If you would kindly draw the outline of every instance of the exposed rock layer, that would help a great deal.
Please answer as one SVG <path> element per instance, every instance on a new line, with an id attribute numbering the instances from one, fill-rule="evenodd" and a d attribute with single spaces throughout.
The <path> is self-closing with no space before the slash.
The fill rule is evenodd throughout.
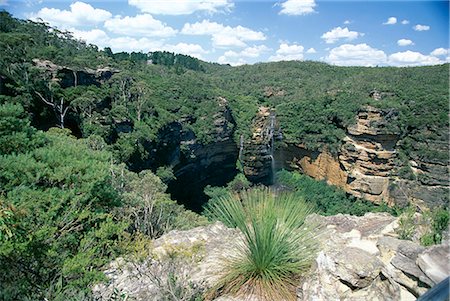
<path id="1" fill-rule="evenodd" d="M 424 207 L 434 207 L 448 203 L 448 160 L 426 159 L 414 157 L 407 167 L 398 158 L 398 151 L 399 131 L 389 127 L 391 120 L 397 118 L 396 112 L 392 110 L 383 110 L 368 106 L 358 112 L 356 124 L 347 128 L 347 134 L 343 141 L 344 143 L 337 156 L 333 156 L 326 151 L 321 153 L 308 151 L 300 145 L 296 146 L 302 150 L 303 156 L 294 156 L 291 162 L 295 164 L 301 171 L 317 179 L 325 180 L 330 184 L 339 186 L 352 195 L 377 203 L 385 202 L 392 205 L 404 206 L 411 202 Z M 427 148 L 445 153 L 447 146 L 437 140 L 428 143 Z M 413 178 L 402 178 L 399 173 L 400 168 L 410 168 L 414 174 Z M 440 140 L 445 141 L 445 136 Z"/>
<path id="2" fill-rule="evenodd" d="M 244 173 L 249 180 L 255 183 L 262 183 L 268 185 L 272 184 L 273 176 L 273 171 L 274 156 L 273 152 L 274 148 L 274 140 L 279 136 L 279 127 L 274 114 L 269 108 L 261 106 L 253 123 L 252 134 L 251 139 L 242 143 L 241 148 L 241 154 L 240 159 L 242 163 Z"/>
<path id="3" fill-rule="evenodd" d="M 48 73 L 53 81 L 58 81 L 62 88 L 72 87 L 79 85 L 94 85 L 98 86 L 103 83 L 107 80 L 111 78 L 114 73 L 118 73 L 119 70 L 112 68 L 108 67 L 100 68 L 95 70 L 87 68 L 78 69 L 70 68 L 71 67 L 57 65 L 50 61 L 46 60 L 34 59 L 33 62 L 36 67 Z"/>
<path id="4" fill-rule="evenodd" d="M 385 213 L 369 213 L 362 217 L 339 215 L 327 217 L 315 216 L 310 217 L 314 222 L 319 221 L 324 225 L 324 230 L 319 237 L 320 250 L 309 272 L 299 281 L 297 290 L 298 300 L 414 300 L 447 276 L 449 272 L 449 248 L 443 245 L 426 248 L 410 241 L 398 240 L 394 232 L 399 220 Z M 189 259 L 195 256 L 195 260 L 187 262 L 176 270 L 182 274 L 179 279 L 188 275 L 192 285 L 199 285 L 206 289 L 215 283 L 223 271 L 224 260 L 234 254 L 236 246 L 242 239 L 241 234 L 236 230 L 226 228 L 222 223 L 215 224 L 186 231 L 173 231 L 153 242 L 152 258 L 168 258 L 163 256 L 175 250 L 196 250 L 195 254 L 188 252 Z M 114 288 L 138 300 L 155 300 L 159 289 L 145 271 L 160 263 L 151 258 L 139 263 L 121 260 L 113 261 L 105 272 L 110 282 L 93 288 L 97 295 L 106 298 L 112 294 Z M 238 301 L 249 300 L 259 301 L 263 299 L 254 296 L 223 296 L 217 299 Z"/>

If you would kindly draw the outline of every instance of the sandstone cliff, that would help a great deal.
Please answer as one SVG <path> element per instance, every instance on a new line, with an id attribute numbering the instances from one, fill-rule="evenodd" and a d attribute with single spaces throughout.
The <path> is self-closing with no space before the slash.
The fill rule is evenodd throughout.
<path id="1" fill-rule="evenodd" d="M 448 204 L 448 160 L 430 159 L 425 159 L 415 156 L 413 151 L 408 167 L 398 159 L 398 154 L 400 134 L 398 129 L 390 128 L 390 122 L 398 116 L 394 110 L 383 110 L 367 106 L 358 111 L 355 124 L 347 128 L 347 134 L 337 156 L 333 156 L 326 151 L 320 152 L 312 152 L 304 149 L 302 145 L 297 145 L 303 152 L 298 151 L 292 162 L 303 172 L 317 179 L 325 180 L 330 184 L 339 186 L 352 195 L 377 203 L 385 202 L 391 205 L 395 204 L 403 206 L 411 202 L 424 207 L 431 207 Z M 417 143 L 426 143 L 427 147 L 431 149 L 445 150 L 445 141 L 436 140 Z M 405 178 L 398 172 L 402 168 L 411 168 L 415 177 Z M 421 146 L 415 145 L 416 149 Z"/>
<path id="2" fill-rule="evenodd" d="M 56 81 L 60 84 L 62 88 L 72 87 L 79 85 L 96 85 L 98 86 L 106 81 L 112 77 L 112 75 L 119 72 L 117 69 L 108 67 L 100 68 L 95 70 L 87 68 L 81 68 L 77 69 L 64 66 L 57 65 L 50 61 L 46 60 L 34 59 L 33 62 L 36 67 L 49 74 L 51 80 Z"/>
<path id="3" fill-rule="evenodd" d="M 240 159 L 242 163 L 245 176 L 251 181 L 257 183 L 262 183 L 268 185 L 272 184 L 273 174 L 273 170 L 272 166 L 274 162 L 274 140 L 279 136 L 279 125 L 275 117 L 275 113 L 266 107 L 260 107 L 260 108 L 254 120 L 252 130 L 252 136 L 250 140 L 241 142 L 241 152 Z"/>
<path id="4" fill-rule="evenodd" d="M 369 213 L 362 217 L 340 215 L 327 217 L 311 216 L 310 221 L 319 221 L 325 226 L 319 240 L 320 250 L 309 272 L 298 283 L 297 300 L 414 300 L 448 275 L 449 269 L 449 252 L 446 244 L 426 248 L 410 241 L 399 240 L 394 232 L 398 225 L 398 220 L 390 215 Z M 167 278 L 171 275 L 179 282 L 190 285 L 191 290 L 182 292 L 186 294 L 201 294 L 217 280 L 223 270 L 223 259 L 233 255 L 236 244 L 243 238 L 238 230 L 226 228 L 221 222 L 187 231 L 173 231 L 154 241 L 152 246 L 148 246 L 149 255 L 139 261 L 124 258 L 113 261 L 105 271 L 109 282 L 95 286 L 94 291 L 100 300 L 105 300 L 115 293 L 119 292 L 136 300 L 158 300 L 164 292 Z M 257 296 L 222 296 L 215 301 L 225 301 L 262 300 Z M 175 263 L 172 258 L 180 258 Z"/>

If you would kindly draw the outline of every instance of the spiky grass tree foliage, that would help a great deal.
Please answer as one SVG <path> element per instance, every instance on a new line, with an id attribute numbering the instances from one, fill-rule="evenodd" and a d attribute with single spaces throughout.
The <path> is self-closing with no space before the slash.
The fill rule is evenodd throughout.
<path id="1" fill-rule="evenodd" d="M 299 276 L 307 270 L 315 256 L 317 243 L 313 232 L 319 232 L 315 226 L 306 226 L 304 222 L 306 217 L 312 212 L 312 207 L 290 193 L 276 193 L 268 189 L 259 188 L 245 191 L 237 195 L 224 197 L 217 201 L 212 203 L 205 209 L 208 216 L 221 221 L 229 227 L 236 227 L 242 231 L 244 238 L 238 246 L 236 253 L 225 260 L 224 274 L 214 289 L 223 293 L 248 293 L 255 294 L 267 300 L 290 300 L 295 299 L 295 288 L 298 283 Z"/>

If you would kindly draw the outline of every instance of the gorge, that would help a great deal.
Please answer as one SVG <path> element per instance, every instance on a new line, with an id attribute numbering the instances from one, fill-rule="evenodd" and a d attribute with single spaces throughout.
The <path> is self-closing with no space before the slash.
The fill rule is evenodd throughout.
<path id="1" fill-rule="evenodd" d="M 112 52 L 73 38 L 72 34 L 35 21 L 18 19 L 0 10 L 0 250 L 0 300 L 94 300 L 94 292 L 108 295 L 107 301 L 129 298 L 114 288 L 115 284 L 145 295 L 154 292 L 154 284 L 132 277 L 156 261 L 153 251 L 159 250 L 168 256 L 157 271 L 171 285 L 181 278 L 173 278 L 174 259 L 194 257 L 196 264 L 181 266 L 181 276 L 198 277 L 180 287 L 206 290 L 210 271 L 224 270 L 216 256 L 228 256 L 229 243 L 239 243 L 245 231 L 205 210 L 223 201 L 244 206 L 229 216 L 239 219 L 243 228 L 255 220 L 250 235 L 258 230 L 270 241 L 262 246 L 276 251 L 293 241 L 287 233 L 301 234 L 306 217 L 310 216 L 310 230 L 326 228 L 319 239 L 312 239 L 312 251 L 318 251 L 305 266 L 311 273 L 299 283 L 304 271 L 289 260 L 283 262 L 294 269 L 287 281 L 299 300 L 334 296 L 371 299 L 376 296 L 411 301 L 442 280 L 440 268 L 435 278 L 434 268 L 449 258 L 441 243 L 448 243 L 449 167 L 449 64 L 405 68 L 383 67 L 341 67 L 315 61 L 280 61 L 237 66 L 206 62 L 190 56 L 165 51 L 143 52 Z M 250 219 L 242 197 L 255 192 L 255 211 L 264 209 L 266 214 Z M 280 241 L 271 240 L 273 236 L 276 231 L 282 236 Z M 301 252 L 293 261 L 300 263 L 305 255 Z M 264 201 L 270 202 L 272 207 L 259 205 Z M 353 267 L 347 258 L 358 261 Z M 132 269 L 119 269 L 133 263 Z M 297 256 L 301 249 L 293 245 Z M 255 249 L 261 255 L 271 253 Z"/>

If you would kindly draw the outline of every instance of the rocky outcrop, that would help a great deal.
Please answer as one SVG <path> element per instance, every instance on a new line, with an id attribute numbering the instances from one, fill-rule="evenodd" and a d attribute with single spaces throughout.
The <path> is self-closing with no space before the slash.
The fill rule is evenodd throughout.
<path id="1" fill-rule="evenodd" d="M 373 202 L 380 203 L 383 201 L 388 201 L 389 195 L 389 178 L 395 165 L 394 160 L 396 156 L 396 152 L 395 147 L 399 137 L 396 131 L 387 129 L 390 119 L 396 118 L 396 112 L 391 110 L 387 111 L 378 109 L 371 107 L 365 107 L 357 114 L 357 123 L 347 128 L 347 135 L 344 139 L 344 143 L 339 154 L 338 158 L 341 165 L 348 176 L 345 190 L 358 197 L 364 198 Z"/>
<path id="2" fill-rule="evenodd" d="M 299 289 L 299 300 L 413 300 L 444 279 L 449 275 L 448 258 L 449 254 L 448 247 L 444 245 L 426 248 L 410 241 L 401 240 L 396 237 L 395 230 L 398 226 L 398 220 L 387 214 L 377 214 L 369 213 L 362 217 L 343 215 L 327 217 L 318 217 L 328 230 L 320 237 L 321 245 L 321 250 L 311 271 L 304 279 Z M 421 267 L 419 258 L 427 256 L 428 252 L 432 252 L 437 260 L 431 261 L 434 268 L 425 269 Z M 432 280 L 432 269 L 437 269 L 441 271 L 434 273 L 440 276 Z M 437 255 L 438 251 L 433 249 L 445 250 L 442 255 Z"/>
<path id="3" fill-rule="evenodd" d="M 166 282 L 171 272 L 175 282 L 171 284 L 187 291 L 177 293 L 190 296 L 203 293 L 207 287 L 211 287 L 217 280 L 221 272 L 219 264 L 225 256 L 232 255 L 234 243 L 242 236 L 237 230 L 226 228 L 222 223 L 216 223 L 208 226 L 196 228 L 188 231 L 173 231 L 154 241 L 148 248 L 148 257 L 138 259 L 134 257 L 126 258 L 120 258 L 112 262 L 104 272 L 109 280 L 107 283 L 95 286 L 93 290 L 97 300 L 110 300 L 117 291 L 133 300 L 140 301 L 150 301 L 173 300 L 173 296 L 169 299 L 163 298 L 172 292 Z M 189 298 L 179 300 L 195 300 Z M 171 261 L 171 257 L 176 259 Z"/>
<path id="4" fill-rule="evenodd" d="M 255 183 L 262 183 L 268 185 L 272 184 L 273 179 L 274 149 L 274 139 L 278 138 L 280 134 L 279 126 L 275 117 L 275 112 L 266 107 L 260 107 L 256 117 L 253 122 L 252 133 L 251 139 L 244 141 L 241 146 L 241 154 L 240 159 L 243 166 L 243 171 L 246 177 L 251 181 Z"/>
<path id="5" fill-rule="evenodd" d="M 361 109 L 357 115 L 356 123 L 348 127 L 341 147 L 337 155 L 331 155 L 328 151 L 317 152 L 309 151 L 301 145 L 295 145 L 301 151 L 296 151 L 290 162 L 304 173 L 320 180 L 325 180 L 330 184 L 341 187 L 347 192 L 357 197 L 364 198 L 378 204 L 384 202 L 391 205 L 405 206 L 412 202 L 420 207 L 430 208 L 447 204 L 449 195 L 448 178 L 449 165 L 448 156 L 448 135 L 443 133 L 432 141 L 417 142 L 413 144 L 416 151 L 411 152 L 412 157 L 407 166 L 398 159 L 398 149 L 401 145 L 399 130 L 391 127 L 391 121 L 397 117 L 396 111 L 379 109 L 368 106 Z M 426 149 L 433 153 L 427 157 L 418 155 L 420 149 Z M 400 171 L 405 168 L 411 171 L 410 177 L 405 177 Z M 430 132 L 423 137 L 432 135 Z"/>
<path id="6" fill-rule="evenodd" d="M 301 157 L 300 156 L 301 160 L 294 157 L 292 162 L 296 165 L 301 167 L 302 172 L 318 180 L 325 180 L 331 185 L 335 185 L 341 187 L 346 187 L 348 175 L 342 168 L 341 170 L 340 162 L 327 152 L 309 152 L 302 146 L 297 146 L 305 151 L 305 155 Z"/>
<path id="7" fill-rule="evenodd" d="M 343 145 L 336 157 L 325 151 L 318 153 L 311 152 L 303 157 L 297 158 L 293 161 L 301 171 L 317 179 L 325 180 L 330 184 L 339 186 L 352 195 L 369 200 L 376 203 L 389 202 L 390 177 L 395 165 L 396 152 L 395 147 L 398 140 L 398 132 L 394 129 L 389 129 L 389 122 L 392 118 L 396 118 L 396 112 L 391 110 L 382 110 L 371 107 L 365 107 L 358 112 L 356 124 L 348 127 L 346 136 L 343 140 Z M 298 148 L 305 148 L 299 144 Z"/>
<path id="8" fill-rule="evenodd" d="M 428 130 L 414 136 L 414 140 L 410 141 L 411 148 L 409 161 L 403 168 L 403 170 L 409 170 L 409 174 L 404 175 L 400 174 L 393 178 L 389 193 L 392 200 L 399 204 L 405 204 L 412 202 L 419 206 L 435 207 L 449 204 L 449 168 L 450 164 L 449 153 L 449 143 L 448 128 L 443 128 L 432 132 Z M 417 138 L 422 136 L 422 140 Z"/>
<path id="9" fill-rule="evenodd" d="M 426 248 L 410 241 L 399 240 L 394 232 L 398 225 L 398 219 L 384 213 L 369 213 L 361 217 L 345 215 L 325 217 L 312 215 L 307 222 L 320 222 L 323 226 L 318 242 L 320 249 L 310 271 L 299 280 L 297 290 L 297 300 L 414 300 L 449 275 L 449 249 L 445 244 Z M 196 292 L 200 294 L 213 285 L 223 271 L 223 260 L 232 256 L 242 237 L 239 231 L 226 228 L 221 222 L 187 231 L 173 231 L 154 241 L 149 247 L 149 258 L 138 262 L 128 259 L 119 259 L 111 263 L 104 272 L 109 281 L 94 288 L 94 292 L 105 300 L 116 290 L 136 300 L 157 300 L 163 290 L 164 280 L 168 271 L 176 274 L 175 279 L 188 283 L 190 288 L 197 288 Z M 249 300 L 258 301 L 263 299 L 254 296 L 221 296 L 215 301 L 238 301 Z M 181 257 L 187 259 L 177 266 L 170 258 Z M 174 265 L 171 270 L 163 269 L 164 263 Z"/>
<path id="10" fill-rule="evenodd" d="M 33 59 L 35 66 L 49 74 L 51 80 L 59 83 L 62 88 L 72 87 L 79 85 L 94 85 L 99 86 L 103 83 L 111 78 L 113 74 L 117 73 L 120 71 L 114 68 L 106 67 L 101 68 L 94 70 L 95 69 L 85 68 L 76 69 L 70 67 L 57 65 L 52 62 L 47 60 Z"/>

